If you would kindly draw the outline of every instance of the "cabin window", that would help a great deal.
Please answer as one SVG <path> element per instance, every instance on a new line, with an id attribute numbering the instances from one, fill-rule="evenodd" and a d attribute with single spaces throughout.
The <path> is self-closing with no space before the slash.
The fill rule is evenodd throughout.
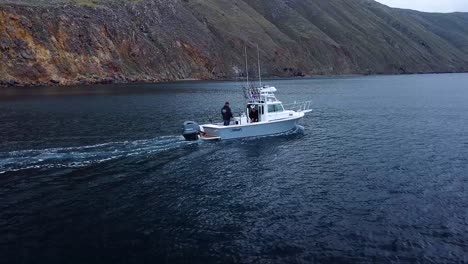
<path id="1" fill-rule="evenodd" d="M 271 113 L 279 112 L 283 112 L 284 110 L 283 106 L 280 104 L 271 104 L 273 105 L 268 105 L 268 112 Z"/>

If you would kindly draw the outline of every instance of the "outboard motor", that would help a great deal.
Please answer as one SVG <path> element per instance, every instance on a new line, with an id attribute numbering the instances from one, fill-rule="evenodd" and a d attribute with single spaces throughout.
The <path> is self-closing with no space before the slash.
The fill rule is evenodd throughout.
<path id="1" fill-rule="evenodd" d="M 187 141 L 195 141 L 199 139 L 200 130 L 200 126 L 195 122 L 191 121 L 185 121 L 182 128 L 182 134 Z"/>

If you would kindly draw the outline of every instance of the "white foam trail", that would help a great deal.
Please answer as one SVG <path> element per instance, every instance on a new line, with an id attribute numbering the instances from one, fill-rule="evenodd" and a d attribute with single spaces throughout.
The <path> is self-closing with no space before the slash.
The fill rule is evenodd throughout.
<path id="1" fill-rule="evenodd" d="M 92 145 L 73 147 L 58 148 L 22 150 L 9 152 L 0 152 L 0 174 L 28 169 L 53 168 L 65 168 L 82 167 L 124 157 L 136 156 L 146 154 L 153 154 L 164 151 L 195 143 L 184 141 L 181 136 L 164 136 L 151 139 L 131 141 L 113 142 Z"/>

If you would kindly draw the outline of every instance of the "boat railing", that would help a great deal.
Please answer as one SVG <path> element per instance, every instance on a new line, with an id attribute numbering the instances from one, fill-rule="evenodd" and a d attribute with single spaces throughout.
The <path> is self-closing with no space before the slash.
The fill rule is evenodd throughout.
<path id="1" fill-rule="evenodd" d="M 311 107 L 312 101 L 304 101 L 302 102 L 296 102 L 287 104 L 283 104 L 284 109 L 286 110 L 290 110 L 298 112 L 303 112 L 312 110 L 311 109 Z"/>
<path id="2" fill-rule="evenodd" d="M 213 111 L 207 111 L 207 115 L 206 113 L 205 116 L 199 119 L 200 123 L 205 124 L 216 124 L 221 123 L 223 122 L 221 112 L 217 110 L 215 111 L 211 110 Z M 235 108 L 231 108 L 233 109 L 231 110 L 234 116 L 235 117 L 240 116 L 243 114 L 245 114 L 245 110 L 239 107 Z"/>

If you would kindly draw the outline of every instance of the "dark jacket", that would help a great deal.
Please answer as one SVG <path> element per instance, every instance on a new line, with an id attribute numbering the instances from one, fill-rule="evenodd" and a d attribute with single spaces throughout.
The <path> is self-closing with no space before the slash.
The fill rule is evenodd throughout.
<path id="1" fill-rule="evenodd" d="M 222 113 L 223 120 L 230 120 L 233 116 L 231 109 L 229 106 L 225 105 L 221 110 L 221 115 Z"/>
<path id="2" fill-rule="evenodd" d="M 258 111 L 254 110 L 256 111 L 251 110 L 249 114 L 249 118 L 254 121 L 257 122 L 259 118 L 259 114 Z"/>

